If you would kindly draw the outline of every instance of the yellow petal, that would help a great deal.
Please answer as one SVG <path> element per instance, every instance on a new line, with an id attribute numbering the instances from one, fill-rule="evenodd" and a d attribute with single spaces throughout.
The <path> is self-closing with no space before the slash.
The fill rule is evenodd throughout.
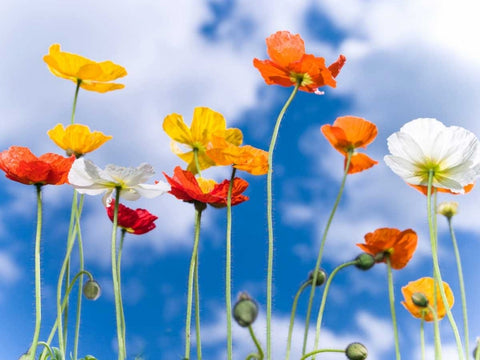
<path id="1" fill-rule="evenodd" d="M 115 90 L 122 89 L 126 86 L 125 85 L 117 83 L 108 83 L 92 82 L 88 82 L 82 81 L 80 87 L 86 90 L 102 93 Z"/>
<path id="2" fill-rule="evenodd" d="M 193 141 L 206 145 L 210 140 L 212 134 L 220 130 L 226 130 L 226 123 L 223 115 L 210 109 L 206 107 L 195 107 L 191 128 L 191 132 Z"/>
<path id="3" fill-rule="evenodd" d="M 225 137 L 226 141 L 233 145 L 238 146 L 242 144 L 243 139 L 243 135 L 240 129 L 234 128 L 229 128 L 231 129 L 226 129 L 225 133 Z"/>
<path id="4" fill-rule="evenodd" d="M 61 148 L 65 150 L 69 155 L 74 154 L 78 156 L 88 153 L 95 150 L 112 138 L 112 136 L 108 136 L 98 131 L 90 131 L 88 126 L 80 124 L 73 124 L 64 128 L 62 124 L 57 124 L 54 128 L 48 131 L 49 137 Z"/>
<path id="5" fill-rule="evenodd" d="M 167 115 L 164 120 L 163 125 L 164 130 L 171 139 L 180 143 L 192 146 L 193 141 L 192 140 L 191 130 L 187 127 L 181 115 L 174 113 L 173 114 Z"/>

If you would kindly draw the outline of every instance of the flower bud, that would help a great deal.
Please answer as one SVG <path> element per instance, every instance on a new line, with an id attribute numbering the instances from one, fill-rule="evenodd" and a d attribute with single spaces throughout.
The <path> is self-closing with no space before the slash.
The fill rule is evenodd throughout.
<path id="1" fill-rule="evenodd" d="M 324 284 L 327 278 L 327 275 L 324 269 L 318 269 L 317 271 L 316 286 L 320 286 Z M 308 281 L 312 281 L 313 283 L 314 275 L 314 271 L 311 271 L 309 274 Z"/>
<path id="2" fill-rule="evenodd" d="M 438 213 L 444 216 L 448 219 L 449 219 L 458 213 L 458 203 L 456 202 L 451 201 L 449 202 L 442 202 L 438 205 L 437 209 L 437 213 Z"/>
<path id="3" fill-rule="evenodd" d="M 235 320 L 239 325 L 243 327 L 247 327 L 251 325 L 255 320 L 258 314 L 258 307 L 255 301 L 254 302 L 246 292 L 242 292 L 239 296 L 237 301 L 233 309 L 233 316 Z"/>
<path id="4" fill-rule="evenodd" d="M 425 308 L 428 307 L 428 300 L 424 294 L 420 292 L 416 292 L 412 294 L 411 299 L 414 304 L 419 307 Z"/>
<path id="5" fill-rule="evenodd" d="M 474 348 L 472 355 L 473 353 L 473 358 L 476 359 L 477 357 L 478 346 L 476 346 L 475 349 Z"/>
<path id="6" fill-rule="evenodd" d="M 87 299 L 95 301 L 96 300 L 100 297 L 101 293 L 101 288 L 99 284 L 94 280 L 89 280 L 84 284 L 83 289 L 83 293 L 84 295 Z"/>
<path id="7" fill-rule="evenodd" d="M 368 270 L 374 266 L 375 264 L 375 258 L 371 255 L 367 253 L 362 253 L 355 258 L 356 263 L 355 266 L 360 269 L 363 270 Z"/>
<path id="8" fill-rule="evenodd" d="M 367 349 L 363 344 L 356 342 L 349 344 L 345 351 L 346 355 L 349 360 L 363 360 L 367 358 L 368 353 Z"/>

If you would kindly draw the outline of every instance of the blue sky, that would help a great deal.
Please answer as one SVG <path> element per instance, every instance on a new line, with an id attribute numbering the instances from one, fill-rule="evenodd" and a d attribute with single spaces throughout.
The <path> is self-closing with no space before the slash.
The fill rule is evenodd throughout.
<path id="1" fill-rule="evenodd" d="M 53 125 L 69 122 L 74 84 L 52 76 L 42 59 L 51 44 L 59 42 L 64 50 L 98 60 L 111 60 L 126 67 L 125 89 L 107 94 L 80 92 L 76 121 L 113 136 L 113 140 L 89 157 L 102 167 L 109 163 L 133 167 L 144 161 L 154 165 L 159 179 L 182 162 L 169 151 L 169 140 L 162 130 L 163 117 L 173 112 L 182 114 L 188 124 L 195 106 L 207 106 L 225 115 L 228 125 L 241 128 L 248 144 L 267 149 L 274 121 L 290 90 L 265 84 L 252 63 L 252 58 L 266 58 L 265 38 L 280 29 L 302 34 L 308 52 L 325 57 L 330 64 L 341 52 L 348 58 L 335 89 L 327 88 L 324 96 L 300 93 L 285 116 L 277 146 L 274 181 L 276 245 L 274 304 L 274 358 L 282 358 L 292 297 L 314 264 L 320 236 L 339 187 L 343 158 L 330 147 L 319 131 L 320 126 L 346 114 L 364 117 L 377 124 L 380 133 L 367 152 L 380 163 L 369 171 L 348 177 L 347 187 L 327 241 L 324 266 L 328 271 L 359 253 L 354 244 L 362 241 L 364 234 L 380 227 L 413 228 L 419 235 L 419 249 L 406 269 L 394 273 L 401 344 L 407 358 L 417 358 L 419 324 L 400 306 L 400 286 L 430 273 L 425 198 L 408 187 L 386 167 L 381 158 L 387 153 L 386 138 L 406 122 L 419 117 L 436 117 L 447 125 L 459 125 L 479 134 L 480 50 L 475 9 L 469 1 L 362 1 L 356 0 L 332 1 L 257 0 L 254 7 L 250 1 L 87 1 L 77 2 L 49 1 L 33 2 L 4 0 L 0 5 L 0 79 L 0 150 L 13 145 L 28 146 L 37 154 L 59 151 L 45 134 Z M 177 359 L 183 355 L 183 333 L 188 265 L 193 237 L 193 208 L 167 194 L 156 200 L 142 200 L 126 205 L 146 208 L 159 216 L 156 230 L 146 236 L 126 238 L 123 272 L 128 351 L 131 357 L 142 352 L 147 359 Z M 29 347 L 33 330 L 33 244 L 35 225 L 35 189 L 0 178 L 0 358 L 15 359 Z M 393 358 L 393 340 L 388 307 L 385 266 L 380 265 L 365 274 L 350 268 L 340 274 L 330 295 L 324 320 L 323 344 L 342 348 L 352 341 L 364 341 L 373 360 Z M 82 223 L 87 266 L 102 284 L 103 296 L 95 302 L 84 301 L 80 353 L 107 360 L 115 358 L 115 319 L 109 267 L 110 226 L 99 198 L 88 197 Z M 264 345 L 266 257 L 265 178 L 248 176 L 250 201 L 234 208 L 233 261 L 233 295 L 246 290 L 260 302 L 261 313 L 254 327 Z M 203 218 L 200 257 L 200 281 L 205 358 L 224 359 L 225 319 L 223 308 L 224 210 L 207 209 Z M 70 187 L 45 188 L 45 219 L 42 254 L 44 320 L 41 337 L 45 339 L 54 319 L 56 278 L 64 253 L 71 195 Z M 478 189 L 454 199 L 460 203 L 460 214 L 454 219 L 465 264 L 472 342 L 480 332 L 475 253 L 479 252 Z M 439 219 L 441 266 L 454 291 L 458 291 L 449 239 L 443 219 Z M 235 359 L 242 359 L 253 347 L 246 331 L 234 325 Z M 447 322 L 441 324 L 445 358 L 452 359 L 453 340 Z M 300 350 L 303 316 L 298 317 L 292 356 Z M 211 169 L 204 174 L 221 180 L 229 175 L 229 169 Z M 454 311 L 460 320 L 459 295 Z M 305 300 L 299 307 L 300 316 L 306 312 Z M 343 358 L 337 354 L 324 359 Z"/>

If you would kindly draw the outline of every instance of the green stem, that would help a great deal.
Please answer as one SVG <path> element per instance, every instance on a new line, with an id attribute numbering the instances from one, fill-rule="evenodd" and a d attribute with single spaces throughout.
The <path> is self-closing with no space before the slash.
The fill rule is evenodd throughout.
<path id="1" fill-rule="evenodd" d="M 451 217 L 447 218 L 451 237 L 454 250 L 457 267 L 458 277 L 461 296 L 462 307 L 464 331 L 465 347 L 465 352 L 468 357 L 469 351 L 469 333 L 468 318 L 465 288 L 464 281 L 461 259 L 451 219 Z"/>
<path id="2" fill-rule="evenodd" d="M 118 277 L 119 293 L 121 294 L 122 292 L 121 287 L 122 289 L 121 270 L 121 261 L 122 257 L 124 240 L 126 232 L 126 230 L 122 228 L 121 231 L 120 243 L 119 243 L 117 255 L 117 269 Z M 120 300 L 121 329 L 124 341 L 126 338 L 126 328 L 124 312 L 123 303 L 122 297 L 120 296 L 119 302 Z"/>
<path id="3" fill-rule="evenodd" d="M 306 354 L 302 356 L 300 360 L 304 360 L 311 356 L 313 356 L 320 353 L 330 352 L 341 353 L 345 353 L 345 350 L 343 349 L 318 349 L 320 350 L 315 350 Z"/>
<path id="4" fill-rule="evenodd" d="M 35 328 L 32 343 L 28 351 L 28 354 L 31 360 L 35 360 L 39 337 L 41 324 L 41 279 L 40 248 L 42 225 L 42 207 L 41 184 L 35 184 L 37 197 L 37 222 L 35 242 L 35 250 L 34 252 L 35 262 Z"/>
<path id="5" fill-rule="evenodd" d="M 428 305 L 428 310 L 432 313 L 434 320 L 434 332 L 435 360 L 441 360 L 442 356 L 442 350 L 440 333 L 438 317 L 436 310 L 430 305 Z"/>
<path id="6" fill-rule="evenodd" d="M 184 360 L 190 360 L 190 353 L 191 321 L 193 290 L 194 275 L 195 271 L 200 233 L 201 215 L 204 208 L 204 204 L 199 205 L 195 204 L 195 231 L 193 248 L 190 262 L 188 282 L 187 297 L 187 309 L 186 313 L 185 334 L 185 351 Z"/>
<path id="7" fill-rule="evenodd" d="M 83 207 L 84 199 L 84 194 L 82 194 L 80 198 L 80 202 L 78 208 L 76 212 L 76 229 L 78 236 L 79 267 L 80 275 L 78 282 L 77 302 L 76 317 L 75 330 L 74 343 L 73 356 L 73 360 L 77 360 L 78 354 L 78 348 L 80 327 L 81 315 L 83 284 L 84 259 L 83 248 L 83 244 L 80 225 L 80 219 Z"/>
<path id="8" fill-rule="evenodd" d="M 475 351 L 475 360 L 480 360 L 480 340 L 478 339 L 477 339 Z"/>
<path id="9" fill-rule="evenodd" d="M 268 163 L 269 165 L 267 175 L 267 212 L 268 234 L 268 243 L 267 288 L 266 328 L 267 360 L 271 360 L 271 327 L 272 305 L 272 294 L 273 272 L 274 241 L 273 224 L 273 211 L 272 188 L 273 162 L 273 154 L 281 122 L 287 109 L 298 91 L 300 84 L 298 80 L 292 92 L 280 112 L 278 116 L 274 127 L 268 153 Z"/>
<path id="10" fill-rule="evenodd" d="M 299 298 L 301 294 L 308 286 L 312 284 L 312 280 L 308 280 L 303 283 L 298 290 L 294 298 L 294 300 L 292 306 L 290 319 L 289 326 L 287 342 L 286 357 L 284 359 L 289 360 L 291 348 L 291 344 L 293 329 L 294 322 L 296 310 Z"/>
<path id="11" fill-rule="evenodd" d="M 263 360 L 264 356 L 264 353 L 262 348 L 255 334 L 251 325 L 248 326 L 249 333 L 257 349 L 258 358 L 259 360 Z"/>
<path id="12" fill-rule="evenodd" d="M 389 297 L 390 303 L 390 307 L 394 334 L 396 359 L 399 360 L 401 359 L 399 343 L 398 330 L 396 315 L 395 308 L 395 299 L 394 294 L 393 279 L 391 263 L 389 254 L 385 256 L 387 266 L 388 278 Z"/>
<path id="13" fill-rule="evenodd" d="M 439 288 L 442 301 L 446 310 L 447 316 L 453 331 L 456 342 L 458 354 L 458 359 L 464 359 L 463 352 L 463 348 L 459 334 L 458 329 L 450 309 L 445 292 L 439 266 L 437 248 L 436 230 L 434 227 L 434 219 L 433 219 L 435 212 L 432 211 L 431 197 L 434 172 L 433 170 L 429 170 L 428 186 L 427 191 L 427 215 L 428 219 L 433 263 L 434 273 L 434 288 L 438 287 Z"/>
<path id="14" fill-rule="evenodd" d="M 226 237 L 226 253 L 225 276 L 225 303 L 226 309 L 227 331 L 227 360 L 232 360 L 233 355 L 232 346 L 232 322 L 231 277 L 231 235 L 232 219 L 231 202 L 233 185 L 235 177 L 236 168 L 232 167 L 232 172 L 229 185 L 227 197 L 227 214 Z"/>
<path id="15" fill-rule="evenodd" d="M 334 278 L 339 271 L 346 267 L 357 264 L 356 259 L 351 261 L 347 262 L 336 267 L 332 272 L 328 278 L 324 289 L 318 315 L 317 318 L 315 338 L 314 346 L 314 350 L 317 350 L 319 342 L 321 326 L 323 315 L 326 303 L 326 300 L 330 286 Z M 315 270 L 316 273 L 319 270 Z M 306 354 L 301 354 L 304 355 Z M 314 281 L 315 284 L 315 280 Z"/>
<path id="16" fill-rule="evenodd" d="M 74 119 L 76 110 L 76 106 L 78 97 L 79 89 L 82 81 L 81 79 L 77 79 L 76 89 L 75 92 L 73 104 L 71 118 L 71 124 L 74 124 Z"/>
<path id="17" fill-rule="evenodd" d="M 117 250 L 116 237 L 118 222 L 118 213 L 120 193 L 120 188 L 116 188 L 115 195 L 115 201 L 112 232 L 111 245 L 112 278 L 114 291 L 117 331 L 118 353 L 118 360 L 125 360 L 126 356 L 126 347 L 125 340 L 123 335 L 122 322 L 122 316 L 121 293 L 118 275 L 117 254 Z"/>
<path id="18" fill-rule="evenodd" d="M 324 247 L 329 229 L 343 193 L 344 188 L 347 177 L 352 155 L 353 155 L 353 149 L 347 152 L 347 157 L 345 166 L 344 173 L 339 191 L 333 207 L 328 219 L 326 226 L 323 233 L 319 250 L 313 275 L 313 284 L 315 284 L 317 280 L 318 270 L 319 270 L 323 254 Z M 313 302 L 315 291 L 315 286 L 312 286 L 310 293 L 305 322 L 304 336 L 303 340 L 302 355 L 305 354 L 308 336 L 308 333 Z"/>
<path id="19" fill-rule="evenodd" d="M 194 154 L 194 160 L 198 176 L 201 177 L 202 177 L 201 172 L 198 156 L 198 148 L 194 148 L 193 150 Z"/>
<path id="20" fill-rule="evenodd" d="M 424 325 L 425 321 L 423 317 L 421 320 L 420 327 L 420 337 L 421 355 L 421 360 L 425 360 L 425 342 L 424 329 Z"/>
<path id="21" fill-rule="evenodd" d="M 201 360 L 202 358 L 201 336 L 200 325 L 200 296 L 199 292 L 198 269 L 198 251 L 197 253 L 195 262 L 194 279 L 194 292 L 195 314 L 195 326 L 196 340 L 197 360 Z"/>

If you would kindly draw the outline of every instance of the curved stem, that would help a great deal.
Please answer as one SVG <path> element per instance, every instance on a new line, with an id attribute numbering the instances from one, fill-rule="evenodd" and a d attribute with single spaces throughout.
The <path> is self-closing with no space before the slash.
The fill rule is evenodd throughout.
<path id="1" fill-rule="evenodd" d="M 323 233 L 319 250 L 313 275 L 313 284 L 315 284 L 317 280 L 318 270 L 319 270 L 323 254 L 324 247 L 329 229 L 339 203 L 342 196 L 350 165 L 352 154 L 353 156 L 353 150 L 351 150 L 347 153 L 347 157 L 345 166 L 344 173 L 339 191 L 337 195 L 336 200 L 333 207 L 328 219 L 326 226 Z M 305 322 L 304 338 L 303 339 L 302 355 L 305 354 L 308 336 L 308 332 L 312 307 L 315 291 L 315 286 L 312 286 L 310 293 Z"/>
<path id="2" fill-rule="evenodd" d="M 304 360 L 311 356 L 313 356 L 320 353 L 330 352 L 345 353 L 345 350 L 341 349 L 320 349 L 308 353 L 302 356 L 300 360 Z"/>
<path id="3" fill-rule="evenodd" d="M 36 184 L 37 206 L 37 220 L 34 255 L 35 259 L 35 328 L 32 343 L 28 351 L 28 354 L 31 360 L 35 360 L 39 336 L 40 332 L 41 322 L 41 275 L 40 252 L 40 248 L 42 225 L 42 207 L 41 184 Z"/>
<path id="4" fill-rule="evenodd" d="M 435 308 L 434 308 L 430 305 L 428 305 L 428 310 L 432 313 L 434 320 L 434 338 L 435 360 L 441 360 L 442 356 L 442 350 L 440 333 L 439 324 L 437 313 Z"/>
<path id="5" fill-rule="evenodd" d="M 78 348 L 80 327 L 81 315 L 82 298 L 83 286 L 83 275 L 80 275 L 78 281 L 77 304 L 76 315 L 75 332 L 74 339 L 73 360 L 77 360 L 78 354 Z M 84 193 L 80 197 L 80 202 L 78 208 L 76 212 L 76 229 L 78 236 L 78 242 L 79 264 L 79 270 L 81 274 L 84 270 L 84 263 L 83 244 L 80 225 L 80 219 L 83 207 L 84 199 Z"/>
<path id="6" fill-rule="evenodd" d="M 465 288 L 463 273 L 460 255 L 457 242 L 452 223 L 451 218 L 447 218 L 451 237 L 454 250 L 457 267 L 458 277 L 461 296 L 462 307 L 463 319 L 464 330 L 465 348 L 465 354 L 469 355 L 469 334 L 468 317 Z"/>
<path id="7" fill-rule="evenodd" d="M 71 124 L 74 124 L 74 119 L 76 110 L 76 106 L 78 97 L 79 89 L 82 81 L 81 79 L 77 79 L 76 89 L 75 92 L 73 104 L 71 118 Z"/>
<path id="8" fill-rule="evenodd" d="M 200 230 L 201 216 L 203 210 L 200 210 L 195 207 L 195 231 L 193 248 L 190 262 L 188 282 L 187 297 L 187 309 L 186 313 L 185 334 L 185 351 L 184 360 L 190 360 L 190 353 L 191 321 L 193 290 L 194 275 L 196 264 L 200 234 Z"/>
<path id="9" fill-rule="evenodd" d="M 262 360 L 263 360 L 264 356 L 264 353 L 262 348 L 255 334 L 251 325 L 248 326 L 249 333 L 256 346 L 258 355 L 257 359 Z"/>
<path id="10" fill-rule="evenodd" d="M 392 269 L 391 264 L 390 257 L 387 253 L 386 258 L 387 269 L 388 275 L 388 285 L 389 293 L 390 307 L 394 334 L 395 346 L 396 359 L 399 360 L 401 359 L 399 343 L 398 330 L 396 315 L 395 308 L 395 300 L 393 282 Z"/>
<path id="11" fill-rule="evenodd" d="M 273 264 L 274 248 L 273 219 L 272 181 L 273 169 L 273 154 L 281 122 L 287 109 L 298 91 L 301 82 L 298 81 L 289 97 L 280 112 L 277 118 L 272 135 L 268 153 L 268 163 L 269 165 L 267 175 L 267 212 L 268 234 L 267 284 L 266 326 L 266 350 L 267 360 L 271 360 L 271 325 L 272 303 Z"/>
<path id="12" fill-rule="evenodd" d="M 434 283 L 439 289 L 442 301 L 446 310 L 447 316 L 453 331 L 456 342 L 458 355 L 458 359 L 464 359 L 463 352 L 463 348 L 459 334 L 458 329 L 450 309 L 445 292 L 439 266 L 437 248 L 436 230 L 434 227 L 434 222 L 433 218 L 435 213 L 432 209 L 431 199 L 434 170 L 430 170 L 429 174 L 427 192 L 427 214 L 429 226 L 430 239 L 432 254 L 434 273 Z"/>
<path id="13" fill-rule="evenodd" d="M 117 254 L 117 250 L 116 237 L 118 222 L 118 213 L 120 193 L 120 189 L 116 187 L 115 196 L 115 200 L 113 222 L 111 244 L 112 277 L 113 283 L 115 303 L 115 307 L 117 330 L 118 354 L 118 360 L 125 360 L 126 356 L 126 347 L 125 340 L 123 335 L 122 322 L 122 312 L 121 295 L 118 275 Z"/>
<path id="14" fill-rule="evenodd" d="M 225 303 L 226 309 L 227 331 L 227 360 L 232 360 L 233 355 L 232 346 L 232 316 L 231 293 L 231 234 L 232 220 L 231 203 L 233 183 L 235 178 L 236 168 L 232 167 L 232 172 L 229 185 L 227 197 L 227 208 L 226 243 L 226 252 L 225 275 Z"/>
<path id="15" fill-rule="evenodd" d="M 340 270 L 346 267 L 357 264 L 356 259 L 351 261 L 347 262 L 336 267 L 332 272 L 328 278 L 324 289 L 318 315 L 317 318 L 315 338 L 314 347 L 314 351 L 316 351 L 318 347 L 320 335 L 321 325 L 327 297 L 329 289 L 333 279 Z M 301 354 L 304 355 L 306 354 Z"/>
<path id="16" fill-rule="evenodd" d="M 285 359 L 288 360 L 290 356 L 291 346 L 291 344 L 293 329 L 294 322 L 296 310 L 299 298 L 302 292 L 310 285 L 311 285 L 313 280 L 308 280 L 303 283 L 298 290 L 295 296 L 293 301 L 290 319 L 289 326 L 287 342 L 286 356 Z"/>

